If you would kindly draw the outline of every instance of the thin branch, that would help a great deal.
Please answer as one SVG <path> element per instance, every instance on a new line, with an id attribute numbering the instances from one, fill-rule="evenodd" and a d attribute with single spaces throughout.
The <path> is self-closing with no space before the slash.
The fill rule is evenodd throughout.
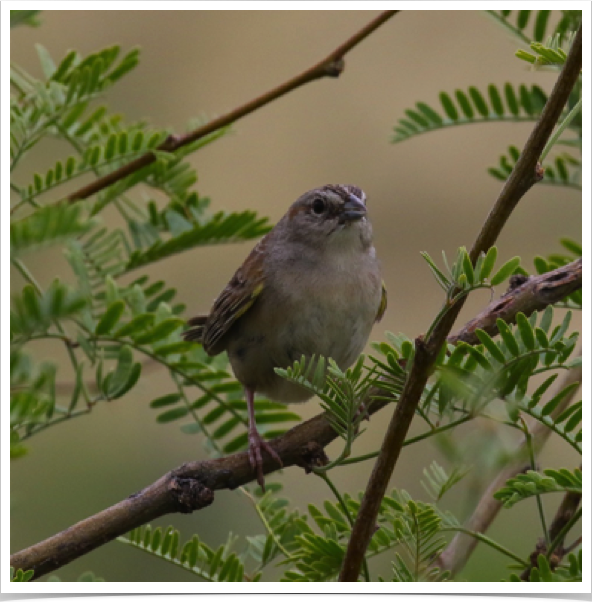
<path id="1" fill-rule="evenodd" d="M 221 128 L 230 124 L 294 90 L 310 82 L 327 77 L 338 77 L 344 69 L 344 56 L 399 11 L 384 11 L 342 44 L 321 61 L 275 88 L 196 129 L 183 135 L 171 135 L 156 149 L 160 151 L 173 152 L 210 134 Z M 156 159 L 155 153 L 149 152 L 72 193 L 67 197 L 67 201 L 71 203 L 85 199 L 120 180 L 153 163 Z"/>
<path id="2" fill-rule="evenodd" d="M 452 306 L 438 323 L 427 341 L 416 339 L 414 361 L 404 389 L 392 417 L 382 444 L 381 451 L 369 480 L 351 536 L 339 577 L 339 581 L 357 581 L 369 541 L 372 537 L 378 511 L 401 451 L 407 433 L 434 363 L 464 303 L 464 298 Z M 538 160 L 560 116 L 572 90 L 580 75 L 582 60 L 582 31 L 580 27 L 566 61 L 549 98 L 515 166 L 485 222 L 470 252 L 471 262 L 475 264 L 480 254 L 487 251 L 495 242 L 514 209 L 525 194 L 542 176 Z"/>
<path id="3" fill-rule="evenodd" d="M 504 486 L 509 479 L 531 468 L 526 459 L 527 442 L 525 437 L 521 437 L 512 454 L 513 460 L 506 464 L 490 483 L 465 526 L 468 531 L 481 533 L 485 533 L 495 519 L 502 506 L 501 502 L 493 498 L 493 494 Z M 463 568 L 476 547 L 478 540 L 458 533 L 434 563 L 443 570 L 450 570 L 453 576 Z M 539 421 L 530 421 L 529 429 L 533 444 L 535 449 L 539 450 L 544 446 L 552 431 Z M 548 395 L 549 400 L 572 383 L 581 382 L 583 369 L 579 366 L 567 372 L 551 391 Z M 561 402 L 551 415 L 552 419 L 556 417 L 568 407 L 576 395 L 578 389 L 574 388 Z M 552 531 L 552 526 L 549 534 L 553 538 Z"/>

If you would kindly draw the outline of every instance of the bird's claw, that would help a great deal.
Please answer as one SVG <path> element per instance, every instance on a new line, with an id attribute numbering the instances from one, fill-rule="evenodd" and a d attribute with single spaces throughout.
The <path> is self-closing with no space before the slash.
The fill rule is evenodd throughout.
<path id="1" fill-rule="evenodd" d="M 264 493 L 265 491 L 265 482 L 263 472 L 263 461 L 261 451 L 263 449 L 283 468 L 283 463 L 280 457 L 270 444 L 269 444 L 262 438 L 258 432 L 251 432 L 249 435 L 249 458 L 250 464 L 257 477 L 257 481 Z"/>

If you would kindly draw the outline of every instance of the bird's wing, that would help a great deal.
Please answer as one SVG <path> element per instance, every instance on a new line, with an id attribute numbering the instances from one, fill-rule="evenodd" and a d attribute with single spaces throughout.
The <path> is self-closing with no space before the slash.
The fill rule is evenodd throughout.
<path id="1" fill-rule="evenodd" d="M 387 293 L 385 285 L 383 280 L 382 285 L 382 291 L 381 300 L 376 317 L 375 322 L 379 322 L 382 318 L 386 310 L 387 306 Z"/>
<path id="2" fill-rule="evenodd" d="M 264 257 L 264 238 L 253 250 L 242 265 L 236 272 L 228 284 L 217 298 L 208 316 L 199 316 L 187 322 L 193 327 L 184 333 L 184 338 L 201 342 L 206 352 L 210 355 L 216 355 L 224 350 L 225 346 L 221 340 L 234 323 L 250 309 L 263 290 L 264 286 L 263 257 Z"/>

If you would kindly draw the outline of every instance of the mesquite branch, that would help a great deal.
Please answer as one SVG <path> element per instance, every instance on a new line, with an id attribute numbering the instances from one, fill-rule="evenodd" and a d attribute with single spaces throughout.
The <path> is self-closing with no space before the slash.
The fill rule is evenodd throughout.
<path id="1" fill-rule="evenodd" d="M 350 540 L 339 578 L 340 581 L 357 581 L 368 544 L 373 534 L 378 511 L 401 451 L 405 438 L 434 363 L 464 303 L 464 297 L 447 312 L 436 326 L 428 340 L 416 339 L 415 359 L 404 389 L 391 419 L 377 460 L 370 478 Z M 525 194 L 542 176 L 538 160 L 568 100 L 570 94 L 579 77 L 582 63 L 582 31 L 580 27 L 564 66 L 549 98 L 515 166 L 478 235 L 470 253 L 473 266 L 482 252 L 486 252 L 495 242 L 514 209 Z"/>
<path id="2" fill-rule="evenodd" d="M 344 69 L 344 56 L 385 22 L 400 11 L 384 11 L 342 44 L 321 61 L 280 85 L 225 114 L 192 131 L 182 135 L 171 135 L 156 149 L 160 151 L 173 152 L 210 134 L 221 128 L 231 124 L 286 94 L 310 82 L 327 77 L 338 77 Z M 156 161 L 156 156 L 151 151 L 81 188 L 72 193 L 67 197 L 67 201 L 72 203 L 87 198 L 105 188 L 147 166 Z"/>
<path id="3" fill-rule="evenodd" d="M 46 540 L 11 556 L 11 566 L 25 570 L 34 569 L 36 579 L 62 566 L 136 527 L 173 512 L 191 512 L 207 506 L 214 501 L 213 490 L 232 489 L 255 480 L 250 466 L 247 451 L 219 459 L 187 463 L 171 471 L 146 488 L 100 513 L 82 521 Z M 527 308 L 538 309 L 561 300 L 560 291 L 564 296 L 581 286 L 581 262 L 577 261 L 556 270 L 531 278 L 521 286 L 506 292 L 503 319 L 509 323 L 513 323 L 518 312 L 530 313 Z M 295 427 L 270 443 L 282 459 L 284 467 L 299 466 L 308 471 L 327 462 L 323 449 L 337 437 L 324 413 L 319 415 Z M 472 320 L 458 333 L 449 337 L 450 343 L 460 339 L 470 325 L 480 328 L 491 322 L 494 326 L 487 331 L 494 335 L 498 333 L 495 321 L 497 302 L 493 302 L 479 317 L 479 321 Z M 265 474 L 277 470 L 277 464 L 265 453 L 263 470 Z M 375 401 L 366 408 L 371 415 L 388 405 L 387 401 Z M 561 281 L 570 283 L 568 288 L 553 285 Z M 384 391 L 374 390 L 370 395 L 385 395 Z M 563 275 L 558 281 L 558 272 Z"/>

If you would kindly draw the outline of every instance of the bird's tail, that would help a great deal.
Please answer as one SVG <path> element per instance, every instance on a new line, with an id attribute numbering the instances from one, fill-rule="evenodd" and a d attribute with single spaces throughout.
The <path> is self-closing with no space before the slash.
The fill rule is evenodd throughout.
<path id="1" fill-rule="evenodd" d="M 192 341 L 201 343 L 205 326 L 208 316 L 206 315 L 202 315 L 190 319 L 187 323 L 191 328 L 182 333 L 183 338 L 187 341 Z"/>

